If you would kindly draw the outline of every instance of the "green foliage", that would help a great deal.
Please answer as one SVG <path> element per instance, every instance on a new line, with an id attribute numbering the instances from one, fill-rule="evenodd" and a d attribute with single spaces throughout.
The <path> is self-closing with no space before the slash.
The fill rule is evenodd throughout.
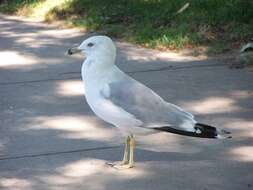
<path id="1" fill-rule="evenodd" d="M 13 13 L 17 11 L 21 8 L 25 7 L 25 6 L 29 5 L 31 6 L 36 5 L 36 3 L 43 1 L 41 0 L 2 0 L 4 1 L 0 1 L 0 10 L 5 13 Z"/>
<path id="2" fill-rule="evenodd" d="M 253 0 L 158 0 L 64 0 L 64 2 L 50 9 L 45 15 L 46 21 L 63 20 L 70 22 L 74 25 L 84 27 L 89 30 L 94 30 L 101 31 L 109 35 L 118 37 L 146 46 L 154 48 L 166 48 L 175 49 L 187 46 L 192 46 L 202 44 L 210 44 L 215 46 L 222 51 L 222 47 L 227 47 L 235 42 L 245 40 L 253 36 Z M 40 0 L 11 0 L 7 3 L 0 5 L 0 10 L 6 10 L 10 12 L 16 11 L 20 8 L 28 5 L 44 2 Z M 177 11 L 187 3 L 189 3 L 189 7 L 182 12 L 177 14 Z"/>

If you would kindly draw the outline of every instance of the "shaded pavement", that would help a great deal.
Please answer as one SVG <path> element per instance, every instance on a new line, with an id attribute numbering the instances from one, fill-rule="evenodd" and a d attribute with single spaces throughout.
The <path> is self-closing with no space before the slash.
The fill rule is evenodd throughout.
<path id="1" fill-rule="evenodd" d="M 117 60 L 119 67 L 133 77 L 153 89 L 166 100 L 181 106 L 195 114 L 198 120 L 229 130 L 233 133 L 233 138 L 226 141 L 199 139 L 163 133 L 138 138 L 138 148 L 136 152 L 136 167 L 129 170 L 118 170 L 107 166 L 106 162 L 120 160 L 122 152 L 122 139 L 115 128 L 95 117 L 85 101 L 83 87 L 80 78 L 80 70 L 83 57 L 79 56 L 70 57 L 65 55 L 67 49 L 80 42 L 86 37 L 84 33 L 74 29 L 60 29 L 40 23 L 36 23 L 19 18 L 0 15 L 0 169 L 0 189 L 16 190 L 77 189 L 102 190 L 106 189 L 115 190 L 127 189 L 194 190 L 224 190 L 253 189 L 253 73 L 245 69 L 239 70 L 230 70 L 225 63 L 217 59 L 194 57 L 138 48 L 124 42 L 117 42 L 118 52 Z"/>

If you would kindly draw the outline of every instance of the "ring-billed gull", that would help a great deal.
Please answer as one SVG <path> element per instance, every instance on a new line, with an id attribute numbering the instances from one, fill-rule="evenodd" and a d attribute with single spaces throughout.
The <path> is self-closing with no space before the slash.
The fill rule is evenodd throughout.
<path id="1" fill-rule="evenodd" d="M 134 135 L 139 134 L 143 134 L 155 132 L 169 132 L 182 135 L 206 138 L 227 138 L 229 133 L 224 130 L 219 130 L 214 127 L 204 124 L 198 123 L 192 114 L 185 111 L 181 108 L 173 104 L 167 102 L 149 88 L 127 75 L 115 65 L 116 52 L 116 48 L 112 40 L 106 36 L 93 36 L 83 41 L 80 46 L 69 49 L 68 54 L 72 54 L 81 52 L 86 54 L 86 58 L 82 66 L 81 72 L 83 81 L 85 81 L 85 94 L 87 102 L 93 111 L 97 116 L 119 128 L 126 138 L 123 160 L 120 166 L 127 168 L 133 167 L 134 161 L 134 148 L 135 144 Z"/>

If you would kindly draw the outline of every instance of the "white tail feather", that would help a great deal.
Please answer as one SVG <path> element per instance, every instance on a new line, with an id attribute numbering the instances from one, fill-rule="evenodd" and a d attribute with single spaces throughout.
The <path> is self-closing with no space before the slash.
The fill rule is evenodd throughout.
<path id="1" fill-rule="evenodd" d="M 217 133 L 218 133 L 216 137 L 218 139 L 223 139 L 232 138 L 231 133 L 231 132 L 224 130 L 219 130 L 218 128 Z"/>

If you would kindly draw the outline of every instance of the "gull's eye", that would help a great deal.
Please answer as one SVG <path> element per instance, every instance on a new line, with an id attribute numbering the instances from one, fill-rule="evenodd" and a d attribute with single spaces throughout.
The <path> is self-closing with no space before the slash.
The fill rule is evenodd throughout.
<path id="1" fill-rule="evenodd" d="M 90 42 L 90 43 L 87 44 L 88 47 L 90 47 L 94 46 L 94 44 Z"/>

